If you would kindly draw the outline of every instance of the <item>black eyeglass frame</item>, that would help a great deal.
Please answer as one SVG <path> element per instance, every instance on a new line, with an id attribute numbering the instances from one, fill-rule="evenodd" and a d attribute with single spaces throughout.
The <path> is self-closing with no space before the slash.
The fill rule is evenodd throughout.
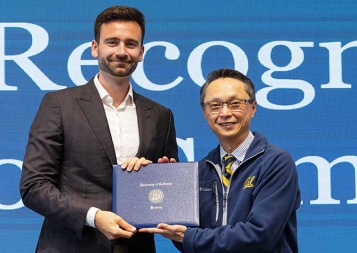
<path id="1" fill-rule="evenodd" d="M 234 111 L 238 111 L 243 109 L 244 108 L 239 108 L 247 103 L 248 103 L 252 104 L 254 101 L 254 99 L 241 99 L 237 98 L 229 101 L 210 101 L 203 103 L 203 107 L 209 106 L 210 113 L 220 113 L 222 111 L 224 104 L 226 104 L 228 109 L 233 112 Z M 215 110 L 212 112 L 212 107 L 211 107 L 214 103 L 215 104 L 220 107 L 219 109 Z M 234 109 L 235 108 L 231 109 L 232 105 L 233 104 L 237 102 L 239 103 L 238 108 Z"/>

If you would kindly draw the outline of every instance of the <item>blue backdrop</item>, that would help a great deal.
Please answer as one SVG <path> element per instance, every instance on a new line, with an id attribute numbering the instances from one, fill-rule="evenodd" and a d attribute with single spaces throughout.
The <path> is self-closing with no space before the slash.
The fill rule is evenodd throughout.
<path id="1" fill-rule="evenodd" d="M 199 89 L 209 71 L 221 67 L 235 68 L 247 74 L 256 85 L 258 108 L 251 130 L 262 132 L 272 142 L 290 151 L 296 161 L 302 195 L 302 204 L 298 212 L 298 227 L 300 251 L 304 253 L 315 252 L 333 253 L 354 252 L 357 235 L 357 141 L 355 113 L 357 109 L 356 97 L 357 55 L 356 19 L 357 1 L 330 0 L 296 1 L 269 0 L 265 1 L 160 1 L 156 0 L 146 1 L 133 0 L 129 1 L 38 1 L 15 0 L 2 3 L 0 10 L 0 220 L 0 252 L 33 252 L 43 218 L 23 206 L 18 189 L 21 167 L 30 125 L 43 95 L 49 91 L 82 84 L 97 73 L 97 61 L 90 56 L 90 42 L 93 37 L 93 22 L 98 13 L 110 5 L 124 4 L 136 7 L 145 13 L 147 19 L 146 54 L 133 77 L 132 82 L 135 90 L 171 108 L 174 111 L 181 161 L 197 161 L 218 144 L 205 121 L 199 103 Z M 156 236 L 158 252 L 176 252 L 169 240 Z"/>

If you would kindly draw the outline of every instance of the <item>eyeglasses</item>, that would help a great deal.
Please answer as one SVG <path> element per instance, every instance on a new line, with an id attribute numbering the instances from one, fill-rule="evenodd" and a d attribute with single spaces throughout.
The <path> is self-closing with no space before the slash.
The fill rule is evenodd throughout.
<path id="1" fill-rule="evenodd" d="M 245 106 L 247 102 L 251 104 L 254 100 L 252 99 L 236 99 L 229 101 L 225 102 L 221 101 L 214 101 L 206 102 L 202 105 L 206 108 L 208 108 L 210 114 L 215 114 L 220 113 L 223 108 L 223 105 L 226 104 L 228 109 L 233 112 L 241 111 L 245 109 Z"/>

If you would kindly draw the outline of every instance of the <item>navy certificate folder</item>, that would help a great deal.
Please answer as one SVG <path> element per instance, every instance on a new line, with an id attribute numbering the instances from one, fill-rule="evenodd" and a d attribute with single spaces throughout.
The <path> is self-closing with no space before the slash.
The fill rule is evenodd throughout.
<path id="1" fill-rule="evenodd" d="M 156 163 L 141 167 L 139 171 L 132 171 L 122 170 L 120 166 L 116 165 L 113 166 L 113 212 L 119 215 L 126 221 L 137 228 L 155 227 L 160 223 L 165 223 L 173 225 L 199 226 L 199 207 L 198 198 L 199 194 L 198 183 L 198 162 L 187 162 L 185 163 Z"/>

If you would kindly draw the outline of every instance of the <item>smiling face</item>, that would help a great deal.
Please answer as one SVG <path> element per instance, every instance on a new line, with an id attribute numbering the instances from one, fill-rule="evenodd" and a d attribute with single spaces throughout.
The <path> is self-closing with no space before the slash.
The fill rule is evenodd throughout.
<path id="1" fill-rule="evenodd" d="M 253 101 L 251 105 L 248 101 L 241 110 L 232 112 L 225 104 L 219 113 L 210 113 L 210 110 L 208 106 L 204 106 L 204 116 L 208 123 L 211 129 L 217 136 L 222 146 L 227 152 L 231 152 L 239 146 L 245 139 L 248 135 L 250 130 L 250 122 L 256 111 L 256 101 Z M 237 99 L 251 99 L 246 91 L 246 85 L 242 81 L 232 78 L 220 78 L 213 81 L 208 85 L 204 99 L 204 103 L 213 101 L 220 102 L 225 102 Z"/>
<path id="2" fill-rule="evenodd" d="M 142 39 L 142 34 L 140 26 L 136 22 L 128 21 L 114 21 L 102 24 L 100 31 L 99 42 L 95 40 L 92 41 L 92 56 L 98 59 L 99 66 L 101 75 L 109 75 L 113 77 L 124 77 L 129 78 L 136 68 L 138 63 L 142 61 L 144 49 L 141 43 Z"/>

